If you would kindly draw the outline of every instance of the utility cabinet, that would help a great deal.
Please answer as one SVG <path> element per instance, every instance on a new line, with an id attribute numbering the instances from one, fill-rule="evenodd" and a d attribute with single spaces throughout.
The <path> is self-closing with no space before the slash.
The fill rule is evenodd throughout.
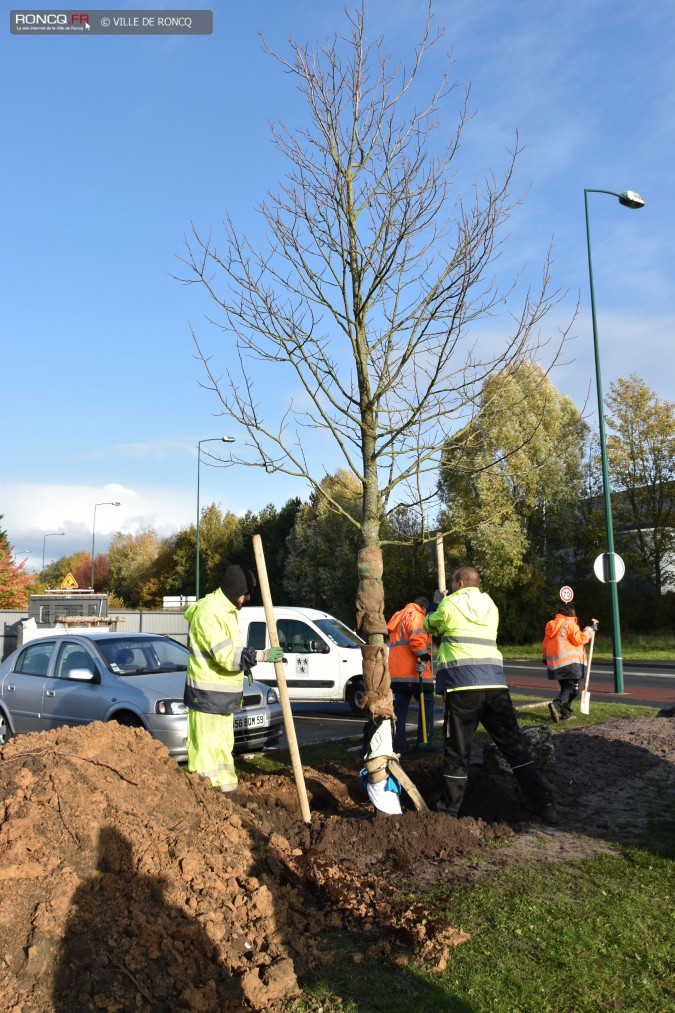
<path id="1" fill-rule="evenodd" d="M 78 618 L 87 619 L 107 617 L 108 613 L 108 598 L 107 593 L 96 593 L 92 591 L 70 592 L 61 592 L 30 595 L 28 613 L 30 619 L 34 619 L 38 627 L 53 627 L 63 618 Z"/>

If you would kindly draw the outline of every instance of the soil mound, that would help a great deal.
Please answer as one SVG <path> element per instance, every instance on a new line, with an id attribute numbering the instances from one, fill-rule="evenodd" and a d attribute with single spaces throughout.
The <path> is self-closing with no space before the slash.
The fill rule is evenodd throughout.
<path id="1" fill-rule="evenodd" d="M 0 878 L 6 890 L 0 913 L 0 1008 L 15 1013 L 72 1013 L 77 1010 L 230 1011 L 271 1009 L 298 991 L 297 976 L 318 960 L 321 932 L 348 927 L 376 933 L 381 946 L 414 946 L 422 958 L 442 967 L 451 946 L 467 937 L 400 896 L 401 876 L 388 875 L 406 862 L 411 840 L 432 860 L 481 851 L 501 830 L 470 820 L 452 825 L 430 813 L 426 825 L 412 812 L 391 821 L 372 821 L 364 795 L 354 802 L 349 791 L 360 792 L 355 766 L 342 777 L 305 768 L 313 819 L 309 828 L 300 822 L 293 780 L 285 776 L 244 777 L 237 802 L 177 766 L 163 746 L 142 730 L 96 723 L 83 727 L 19 736 L 0 752 Z"/>
<path id="2" fill-rule="evenodd" d="M 358 776 L 357 758 L 304 768 L 312 817 L 311 825 L 302 824 L 292 774 L 242 775 L 236 801 L 178 767 L 162 746 L 142 730 L 101 723 L 14 738 L 0 752 L 0 881 L 5 889 L 0 914 L 0 1009 L 13 1013 L 73 1013 L 90 1010 L 210 1013 L 214 1011 L 277 1010 L 298 991 L 298 977 L 323 957 L 322 933 L 345 929 L 362 931 L 369 952 L 385 951 L 398 963 L 412 954 L 442 969 L 453 946 L 468 938 L 414 899 L 436 883 L 472 878 L 516 862 L 563 860 L 637 839 L 652 815 L 645 783 L 672 784 L 675 774 L 675 721 L 651 718 L 564 730 L 554 736 L 555 769 L 552 775 L 561 813 L 561 828 L 530 827 L 512 775 L 488 775 L 479 762 L 472 765 L 461 821 L 408 807 L 402 816 L 374 820 Z M 441 754 L 424 752 L 405 756 L 405 770 L 431 806 L 438 796 Z"/>

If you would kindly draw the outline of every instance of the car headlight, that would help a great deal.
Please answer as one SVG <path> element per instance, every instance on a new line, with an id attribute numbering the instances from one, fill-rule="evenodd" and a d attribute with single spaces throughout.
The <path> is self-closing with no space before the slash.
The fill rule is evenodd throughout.
<path id="1" fill-rule="evenodd" d="M 155 708 L 157 713 L 165 715 L 182 715 L 187 714 L 188 708 L 182 700 L 172 699 L 161 700 L 156 703 Z"/>
<path id="2" fill-rule="evenodd" d="M 275 704 L 279 702 L 279 698 L 276 689 L 272 688 L 269 688 L 267 694 L 267 704 Z"/>

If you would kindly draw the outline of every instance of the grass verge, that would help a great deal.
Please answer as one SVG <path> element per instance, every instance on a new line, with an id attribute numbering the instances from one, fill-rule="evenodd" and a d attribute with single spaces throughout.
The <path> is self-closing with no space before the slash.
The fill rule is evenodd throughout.
<path id="1" fill-rule="evenodd" d="M 315 1013 L 342 1010 L 347 1013 L 590 1013 L 617 1011 L 624 1013 L 668 1013 L 675 1008 L 675 990 L 672 977 L 673 905 L 675 898 L 675 866 L 673 861 L 644 849 L 625 849 L 620 857 L 601 856 L 579 863 L 532 866 L 504 872 L 492 879 L 444 887 L 431 900 L 450 922 L 470 933 L 471 939 L 454 950 L 443 974 L 433 974 L 411 963 L 401 967 L 367 956 L 356 964 L 352 953 L 362 954 L 356 939 L 345 940 L 346 945 L 306 981 L 303 996 L 286 1007 L 293 1013 Z M 675 839 L 675 821 L 670 826 L 671 840 Z"/>
<path id="2" fill-rule="evenodd" d="M 622 640 L 622 652 L 624 659 L 645 661 L 652 660 L 675 661 L 675 639 L 671 636 L 634 636 L 626 635 Z M 539 661 L 541 657 L 541 640 L 529 644 L 517 645 L 498 645 L 504 658 L 511 659 L 531 659 Z M 593 658 L 603 660 L 611 660 L 613 656 L 612 640 L 610 636 L 598 634 L 595 639 Z"/>
<path id="3" fill-rule="evenodd" d="M 546 705 L 551 696 L 539 698 L 511 691 L 511 697 L 516 708 L 520 725 L 548 725 L 556 735 L 571 729 L 613 720 L 654 717 L 655 708 L 636 705 L 591 702 L 591 712 L 589 716 L 580 715 L 572 722 L 553 725 Z M 276 750 L 259 754 L 237 754 L 235 760 L 237 769 L 245 773 L 272 773 L 288 768 L 291 756 L 287 750 Z M 326 760 L 343 760 L 347 754 L 347 750 L 355 745 L 354 739 L 350 738 L 322 742 L 309 746 L 304 746 L 300 749 L 302 764 L 312 766 Z M 476 745 L 490 740 L 487 734 L 480 725 L 475 738 Z M 435 730 L 435 741 L 440 742 L 440 728 Z"/>
<path id="4" fill-rule="evenodd" d="M 368 954 L 369 938 L 345 935 L 325 940 L 325 961 L 303 981 L 303 996 L 284 1005 L 287 1013 L 509 1013 L 597 1013 L 604 1010 L 625 1013 L 672 1013 L 675 1009 L 675 984 L 672 953 L 675 936 L 675 809 L 675 785 L 644 784 L 654 795 L 653 821 L 637 847 L 580 861 L 534 864 L 442 887 L 425 899 L 453 925 L 469 933 L 471 938 L 452 952 L 444 973 L 433 973 L 411 961 L 392 962 Z M 654 717 L 654 708 L 617 704 L 591 703 L 591 714 L 568 725 L 551 727 L 554 734 L 565 734 L 568 728 L 639 717 Z M 323 759 L 343 757 L 351 741 L 345 740 L 302 749 L 303 762 L 310 765 Z M 525 724 L 550 723 L 545 706 L 519 711 L 519 720 Z M 513 694 L 515 706 L 532 704 L 534 699 Z M 288 757 L 279 752 L 273 762 L 280 767 L 288 764 Z M 250 759 L 258 770 L 270 757 Z"/>

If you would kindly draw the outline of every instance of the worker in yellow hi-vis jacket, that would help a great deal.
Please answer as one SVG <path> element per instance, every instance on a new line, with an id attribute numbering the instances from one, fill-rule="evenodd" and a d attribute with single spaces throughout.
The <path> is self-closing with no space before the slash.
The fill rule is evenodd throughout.
<path id="1" fill-rule="evenodd" d="M 234 731 L 233 714 L 241 710 L 243 691 L 244 670 L 252 669 L 259 661 L 279 661 L 283 653 L 281 648 L 272 648 L 262 651 L 242 647 L 237 613 L 248 600 L 257 582 L 251 570 L 238 565 L 231 565 L 226 569 L 221 587 L 190 605 L 184 614 L 190 625 L 189 650 L 184 702 L 188 708 L 187 744 L 188 748 L 188 770 L 207 777 L 224 792 L 236 791 L 238 781 L 233 759 Z"/>

